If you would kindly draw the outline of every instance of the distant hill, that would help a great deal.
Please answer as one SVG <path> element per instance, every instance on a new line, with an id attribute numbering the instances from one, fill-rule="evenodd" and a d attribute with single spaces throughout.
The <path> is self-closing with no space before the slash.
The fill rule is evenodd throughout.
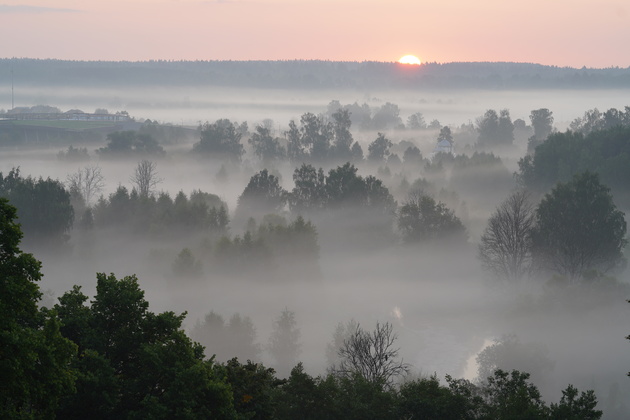
<path id="1" fill-rule="evenodd" d="M 630 68 L 582 69 L 525 63 L 497 62 L 451 63 L 427 63 L 420 66 L 407 66 L 396 63 L 368 62 L 302 61 L 155 61 L 131 62 L 43 60 L 39 59 L 0 59 L 0 80 L 6 84 L 10 79 L 12 69 L 15 82 L 22 85 L 43 86 L 103 87 L 112 86 L 218 86 L 233 86 L 259 88 L 297 88 L 310 89 L 333 88 L 353 88 L 456 89 L 605 89 L 630 88 Z"/>

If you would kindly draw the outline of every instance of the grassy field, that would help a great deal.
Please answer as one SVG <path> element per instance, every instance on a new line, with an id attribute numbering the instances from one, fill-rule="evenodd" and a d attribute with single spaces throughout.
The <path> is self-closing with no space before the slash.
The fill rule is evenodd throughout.
<path id="1" fill-rule="evenodd" d="M 115 126 L 117 123 L 113 121 L 84 121 L 62 120 L 21 120 L 19 121 L 13 121 L 12 124 L 20 126 L 41 127 L 54 128 L 72 130 L 84 130 Z"/>

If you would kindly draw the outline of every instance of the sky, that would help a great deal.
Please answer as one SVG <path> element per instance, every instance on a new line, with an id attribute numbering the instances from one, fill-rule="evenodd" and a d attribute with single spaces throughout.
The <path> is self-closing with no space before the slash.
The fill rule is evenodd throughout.
<path id="1" fill-rule="evenodd" d="M 430 0 L 107 0 L 28 0 L 0 2 L 0 57 L 43 58 L 82 60 L 269 60 L 320 59 L 338 61 L 396 61 L 405 54 L 413 54 L 425 62 L 505 61 L 576 67 L 630 67 L 630 3 L 626 0 L 528 0 Z"/>

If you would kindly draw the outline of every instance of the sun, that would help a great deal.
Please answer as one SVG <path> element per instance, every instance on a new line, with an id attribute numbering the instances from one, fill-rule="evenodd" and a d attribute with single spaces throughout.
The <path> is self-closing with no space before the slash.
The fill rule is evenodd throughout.
<path id="1" fill-rule="evenodd" d="M 420 59 L 417 57 L 413 55 L 406 55 L 402 57 L 401 57 L 398 62 L 402 64 L 416 65 L 420 65 L 421 63 Z"/>

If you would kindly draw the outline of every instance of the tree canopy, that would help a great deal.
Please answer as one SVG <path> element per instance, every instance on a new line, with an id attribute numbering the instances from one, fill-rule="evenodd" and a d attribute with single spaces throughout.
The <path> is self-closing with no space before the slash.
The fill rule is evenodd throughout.
<path id="1" fill-rule="evenodd" d="M 624 262 L 623 249 L 626 244 L 626 234 L 627 228 L 623 212 L 618 210 L 608 187 L 600 183 L 598 174 L 585 172 L 574 176 L 573 180 L 567 183 L 558 183 L 556 187 L 543 198 L 536 211 L 536 224 L 532 233 L 533 258 L 538 267 L 565 276 L 571 281 L 578 281 L 587 270 L 596 270 L 604 273 L 618 267 Z"/>

